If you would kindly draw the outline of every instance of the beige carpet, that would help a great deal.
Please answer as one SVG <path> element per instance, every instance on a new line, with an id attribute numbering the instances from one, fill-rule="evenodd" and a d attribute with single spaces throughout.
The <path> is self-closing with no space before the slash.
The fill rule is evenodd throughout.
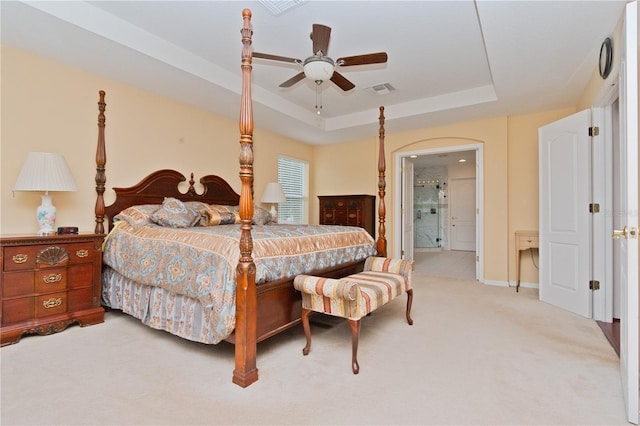
<path id="1" fill-rule="evenodd" d="M 26 424 L 403 424 L 495 424 L 532 425 L 571 424 L 626 425 L 619 373 L 619 360 L 595 323 L 538 301 L 536 290 L 494 287 L 463 280 L 431 277 L 420 271 L 415 275 L 414 325 L 409 327 L 404 319 L 405 297 L 385 306 L 363 320 L 359 356 L 361 374 L 353 375 L 350 369 L 350 331 L 346 321 L 328 317 L 312 326 L 313 343 L 310 355 L 303 358 L 304 336 L 300 326 L 258 345 L 260 380 L 245 390 L 231 383 L 234 348 L 229 345 L 207 346 L 186 341 L 141 325 L 137 320 L 118 313 L 108 313 L 104 324 L 84 328 L 74 327 L 56 335 L 24 337 L 20 343 L 1 348 L 1 425 Z"/>

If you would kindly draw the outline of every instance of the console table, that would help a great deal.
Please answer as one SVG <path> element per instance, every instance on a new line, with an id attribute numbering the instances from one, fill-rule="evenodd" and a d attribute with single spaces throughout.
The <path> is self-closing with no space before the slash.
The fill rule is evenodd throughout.
<path id="1" fill-rule="evenodd" d="M 532 249 L 539 249 L 539 236 L 538 231 L 516 231 L 515 234 L 516 265 L 516 277 L 517 281 L 516 290 L 518 293 L 520 284 L 520 268 L 521 252 L 525 250 Z"/>

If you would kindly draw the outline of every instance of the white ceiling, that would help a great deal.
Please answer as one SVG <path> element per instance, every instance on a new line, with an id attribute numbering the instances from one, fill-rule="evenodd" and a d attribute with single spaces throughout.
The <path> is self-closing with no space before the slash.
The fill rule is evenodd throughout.
<path id="1" fill-rule="evenodd" d="M 385 105 L 387 133 L 502 115 L 512 115 L 574 106 L 597 64 L 600 45 L 613 32 L 624 10 L 625 1 L 459 1 L 303 1 L 277 17 L 257 1 L 132 1 L 0 2 L 2 43 L 19 48 L 236 119 L 239 109 L 242 8 L 251 8 L 254 51 L 302 59 L 312 54 L 310 35 L 312 24 L 319 23 L 332 28 L 328 55 L 333 58 L 385 51 L 390 58 L 386 64 L 346 67 L 339 71 L 357 87 L 345 93 L 329 81 L 321 85 L 322 114 L 315 114 L 316 95 L 315 84 L 307 79 L 285 90 L 277 86 L 300 71 L 297 65 L 257 59 L 253 63 L 254 125 L 315 145 L 378 136 L 378 106 Z M 374 94 L 367 88 L 387 82 L 397 90 L 385 95 Z"/>

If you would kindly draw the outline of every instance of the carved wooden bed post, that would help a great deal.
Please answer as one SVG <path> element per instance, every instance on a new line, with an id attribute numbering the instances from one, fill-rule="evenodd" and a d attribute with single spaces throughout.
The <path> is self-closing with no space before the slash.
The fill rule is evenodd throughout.
<path id="1" fill-rule="evenodd" d="M 384 141 L 385 143 L 385 130 L 384 125 L 385 121 L 384 112 L 384 106 L 379 107 L 380 112 L 379 119 L 379 152 L 378 165 L 379 177 L 378 181 L 379 195 L 379 205 L 378 209 L 379 223 L 377 246 L 377 255 L 383 257 L 387 257 L 387 246 L 385 222 L 386 213 L 385 200 L 385 192 L 386 186 L 385 175 L 386 165 Z"/>
<path id="2" fill-rule="evenodd" d="M 258 380 L 258 370 L 256 366 L 257 340 L 256 320 L 257 314 L 256 269 L 252 256 L 253 243 L 251 234 L 252 226 L 252 219 L 254 210 L 252 189 L 253 185 L 253 116 L 251 96 L 251 81 L 252 59 L 251 46 L 252 40 L 251 19 L 252 15 L 250 9 L 244 9 L 242 13 L 244 24 L 241 32 L 243 45 L 242 56 L 242 91 L 239 123 L 240 135 L 240 177 L 242 184 L 239 211 L 241 220 L 240 259 L 237 268 L 235 344 L 235 367 L 232 381 L 244 388 Z"/>
<path id="3" fill-rule="evenodd" d="M 98 123 L 98 138 L 96 156 L 96 175 L 95 179 L 97 196 L 95 207 L 95 228 L 94 232 L 97 234 L 104 234 L 105 230 L 103 225 L 105 213 L 104 195 L 106 179 L 105 169 L 106 159 L 105 136 L 105 111 L 106 107 L 105 98 L 105 91 L 100 90 L 98 104 L 99 108 Z"/>

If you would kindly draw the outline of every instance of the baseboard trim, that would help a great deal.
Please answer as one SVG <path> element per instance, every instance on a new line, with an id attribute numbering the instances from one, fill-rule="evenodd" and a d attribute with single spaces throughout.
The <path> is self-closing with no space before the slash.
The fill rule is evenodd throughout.
<path id="1" fill-rule="evenodd" d="M 523 282 L 522 280 L 520 283 L 520 287 L 523 288 L 530 288 L 539 289 L 539 283 Z M 510 281 L 510 284 L 508 284 L 512 287 L 516 287 L 517 283 L 516 281 Z"/>
<path id="2" fill-rule="evenodd" d="M 488 285 L 503 287 L 516 287 L 517 283 L 514 281 L 508 281 L 488 280 L 485 279 L 481 282 Z M 539 284 L 535 283 L 523 282 L 521 280 L 520 287 L 523 288 L 530 288 L 539 289 Z"/>
<path id="3" fill-rule="evenodd" d="M 509 283 L 505 281 L 488 280 L 486 279 L 482 281 L 484 282 L 483 283 L 487 285 L 490 285 L 502 287 L 509 287 Z"/>

